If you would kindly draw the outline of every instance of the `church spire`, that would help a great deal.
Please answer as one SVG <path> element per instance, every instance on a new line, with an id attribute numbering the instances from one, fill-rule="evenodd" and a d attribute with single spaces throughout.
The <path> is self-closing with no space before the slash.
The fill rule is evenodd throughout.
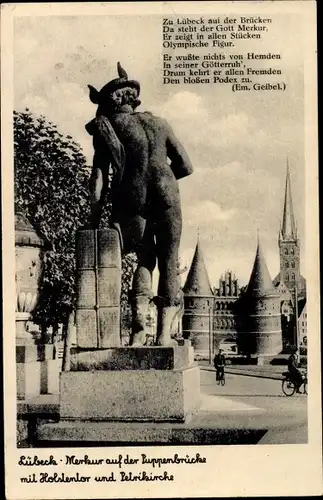
<path id="1" fill-rule="evenodd" d="M 292 200 L 291 187 L 289 167 L 288 160 L 287 161 L 287 167 L 285 189 L 285 194 L 283 214 L 282 223 L 281 227 L 280 238 L 284 240 L 297 239 L 297 232 L 293 208 Z"/>
<path id="2" fill-rule="evenodd" d="M 194 255 L 192 262 L 183 290 L 186 295 L 209 296 L 213 295 L 209 279 L 204 260 L 198 235 L 196 247 Z"/>

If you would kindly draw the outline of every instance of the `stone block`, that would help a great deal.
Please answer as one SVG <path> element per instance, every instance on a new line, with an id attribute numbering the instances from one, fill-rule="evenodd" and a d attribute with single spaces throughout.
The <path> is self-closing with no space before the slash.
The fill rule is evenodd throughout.
<path id="1" fill-rule="evenodd" d="M 181 370 L 142 370 L 62 372 L 60 376 L 60 419 L 85 420 L 124 421 L 184 421 L 190 418 L 191 414 L 198 409 L 200 402 L 200 374 L 198 366 Z"/>
<path id="2" fill-rule="evenodd" d="M 36 396 L 40 395 L 40 363 L 36 361 L 35 362 L 23 363 L 16 363 L 16 373 L 17 395 L 17 399 L 21 400 L 30 398 Z"/>
<path id="3" fill-rule="evenodd" d="M 93 308 L 91 309 L 76 309 L 76 335 L 77 345 L 82 348 L 89 347 L 98 348 L 98 339 L 97 316 L 97 311 Z"/>
<path id="4" fill-rule="evenodd" d="M 97 370 L 165 370 L 182 369 L 190 367 L 194 365 L 194 350 L 191 345 L 186 345 L 171 347 L 125 347 L 95 350 L 71 350 L 71 359 L 70 370 L 74 371 L 78 370 L 82 371 Z"/>
<path id="5" fill-rule="evenodd" d="M 120 345 L 120 306 L 116 307 L 100 307 L 99 312 L 99 348 L 111 347 L 115 347 Z"/>

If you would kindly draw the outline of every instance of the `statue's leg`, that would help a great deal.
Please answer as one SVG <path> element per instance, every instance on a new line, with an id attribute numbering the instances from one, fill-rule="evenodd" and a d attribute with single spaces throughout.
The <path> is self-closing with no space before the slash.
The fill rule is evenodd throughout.
<path id="1" fill-rule="evenodd" d="M 156 255 L 154 235 L 154 230 L 150 221 L 146 222 L 146 220 L 139 216 L 132 219 L 131 223 L 127 225 L 123 224 L 123 228 L 122 232 L 124 241 L 125 248 L 135 250 L 138 258 L 138 265 L 133 277 L 131 307 L 132 305 L 132 331 L 130 339 L 130 345 L 134 346 L 139 345 L 144 345 L 146 341 L 147 325 L 146 327 L 147 316 L 149 312 L 149 304 L 153 296 L 152 289 L 152 273 L 156 264 Z"/>
<path id="2" fill-rule="evenodd" d="M 180 291 L 180 287 L 178 275 L 178 256 L 182 227 L 182 218 L 179 197 L 171 207 L 158 217 L 158 221 L 156 225 L 156 242 L 159 272 L 158 295 L 159 299 L 157 307 L 158 311 L 156 345 L 169 345 L 171 342 L 171 331 L 176 317 L 181 308 Z"/>

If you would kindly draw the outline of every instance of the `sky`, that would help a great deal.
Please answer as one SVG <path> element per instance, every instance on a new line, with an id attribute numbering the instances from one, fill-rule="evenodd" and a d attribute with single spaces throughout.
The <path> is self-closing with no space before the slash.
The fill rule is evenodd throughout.
<path id="1" fill-rule="evenodd" d="M 274 66 L 283 68 L 287 90 L 283 92 L 232 92 L 230 86 L 208 85 L 162 85 L 161 17 L 157 15 L 123 16 L 86 16 L 16 17 L 14 27 L 14 108 L 19 111 L 27 107 L 37 115 L 42 114 L 55 123 L 63 133 L 70 134 L 81 146 L 90 166 L 93 154 L 91 138 L 83 126 L 94 117 L 96 107 L 89 101 L 87 84 L 91 84 L 99 89 L 108 81 L 117 76 L 116 64 L 119 60 L 130 77 L 140 81 L 142 106 L 137 111 L 148 110 L 167 119 L 190 156 L 195 173 L 180 181 L 183 216 L 183 230 L 180 254 L 182 268 L 190 265 L 199 231 L 201 245 L 212 286 L 217 286 L 219 277 L 228 269 L 233 271 L 244 286 L 248 281 L 256 251 L 258 229 L 267 265 L 273 279 L 279 271 L 278 235 L 282 214 L 287 157 L 289 162 L 295 215 L 301 242 L 301 270 L 305 277 L 304 260 L 305 233 L 304 222 L 304 156 L 303 65 L 302 44 L 295 50 L 295 35 L 299 43 L 302 39 L 302 21 L 297 15 L 282 15 L 275 14 L 270 29 L 262 41 L 240 41 L 238 52 L 281 53 L 282 60 Z"/>

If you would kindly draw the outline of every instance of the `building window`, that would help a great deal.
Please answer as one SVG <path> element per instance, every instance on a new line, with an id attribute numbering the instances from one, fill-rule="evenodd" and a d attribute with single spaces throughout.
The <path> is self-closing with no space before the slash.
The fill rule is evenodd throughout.
<path id="1" fill-rule="evenodd" d="M 289 263 L 287 260 L 285 263 L 285 268 L 288 268 L 289 267 Z"/>
<path id="2" fill-rule="evenodd" d="M 291 278 L 292 281 L 295 281 L 295 275 L 296 274 L 292 273 Z"/>
<path id="3" fill-rule="evenodd" d="M 289 280 L 289 276 L 287 272 L 285 275 L 285 281 L 288 282 Z"/>
<path id="4" fill-rule="evenodd" d="M 295 263 L 293 260 L 291 263 L 291 267 L 294 268 L 295 268 Z"/>
<path id="5" fill-rule="evenodd" d="M 288 255 L 288 248 L 285 248 L 285 255 Z"/>
<path id="6" fill-rule="evenodd" d="M 294 248 L 291 248 L 291 255 L 294 255 Z"/>

